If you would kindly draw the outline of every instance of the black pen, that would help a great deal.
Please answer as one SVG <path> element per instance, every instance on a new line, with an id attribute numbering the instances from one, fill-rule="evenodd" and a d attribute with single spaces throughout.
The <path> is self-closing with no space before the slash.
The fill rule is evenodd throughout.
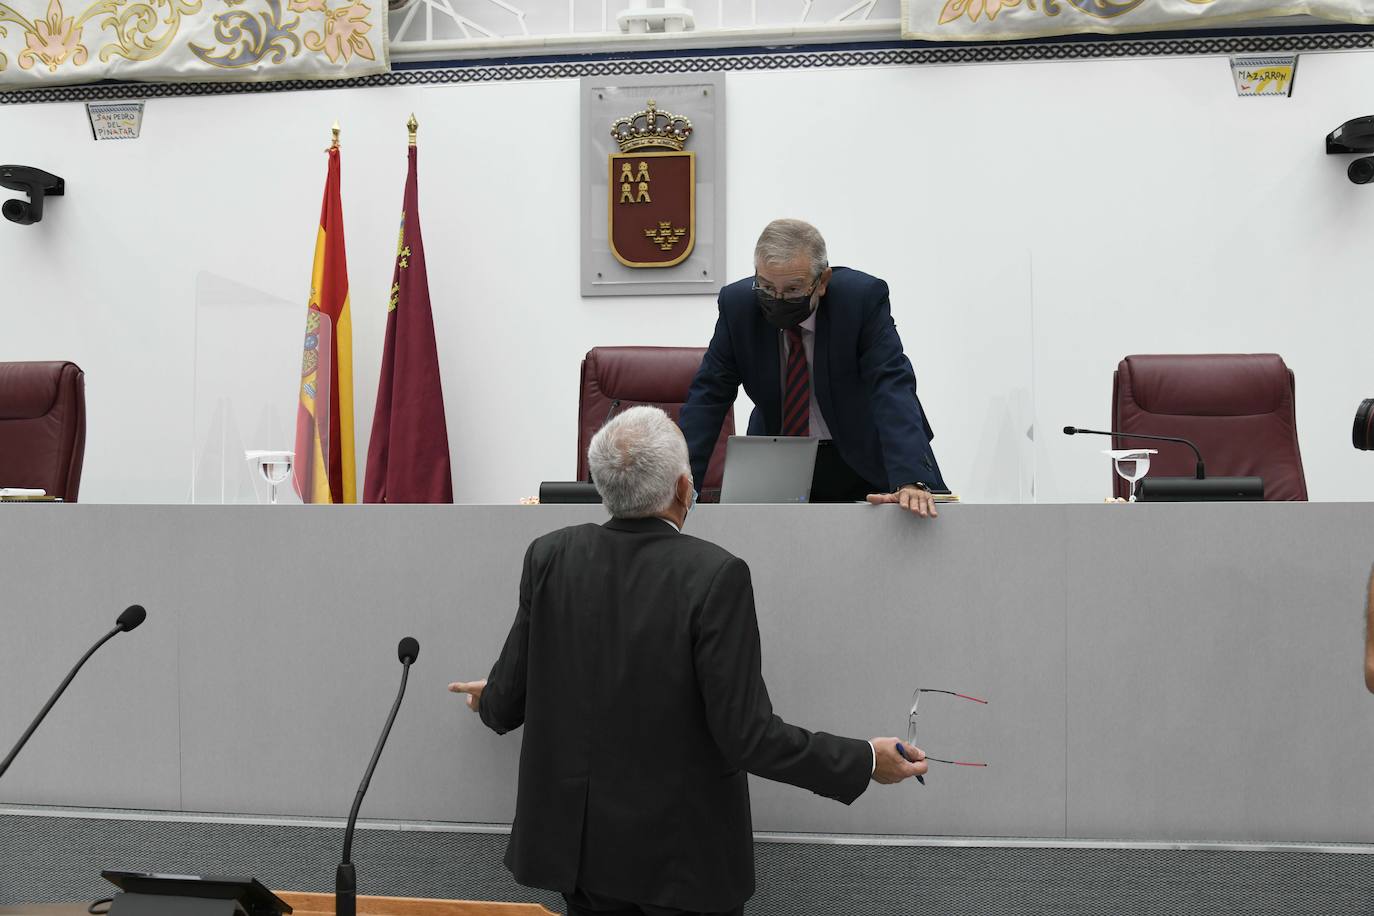
<path id="1" fill-rule="evenodd" d="M 896 750 L 898 751 L 899 755 L 909 762 L 915 762 L 907 755 L 906 750 L 902 743 L 900 741 L 896 743 Z M 923 775 L 917 775 L 916 778 L 921 785 L 925 786 L 925 781 Z"/>

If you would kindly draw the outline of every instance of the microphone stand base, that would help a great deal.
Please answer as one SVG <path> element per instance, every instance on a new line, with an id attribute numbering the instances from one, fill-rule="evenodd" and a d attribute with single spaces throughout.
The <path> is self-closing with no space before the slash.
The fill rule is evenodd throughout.
<path id="1" fill-rule="evenodd" d="M 336 874 L 336 891 L 335 912 L 336 916 L 356 916 L 356 873 L 354 865 L 350 863 L 339 864 Z"/>

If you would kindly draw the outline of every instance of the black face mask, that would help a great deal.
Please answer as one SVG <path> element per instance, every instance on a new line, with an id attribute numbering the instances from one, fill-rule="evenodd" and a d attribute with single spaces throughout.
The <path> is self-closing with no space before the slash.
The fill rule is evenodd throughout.
<path id="1" fill-rule="evenodd" d="M 756 301 L 766 320 L 779 329 L 788 330 L 795 328 L 810 315 L 813 310 L 811 302 L 812 291 L 802 296 L 790 298 L 782 298 L 771 296 L 755 287 Z"/>

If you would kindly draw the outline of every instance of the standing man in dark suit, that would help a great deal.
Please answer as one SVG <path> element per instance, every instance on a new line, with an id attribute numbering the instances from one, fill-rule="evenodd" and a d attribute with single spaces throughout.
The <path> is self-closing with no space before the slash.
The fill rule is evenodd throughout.
<path id="1" fill-rule="evenodd" d="M 716 329 L 681 412 L 680 424 L 687 440 L 695 479 L 702 480 L 723 421 L 742 384 L 755 406 L 748 425 L 748 435 L 811 436 L 820 438 L 811 501 L 896 503 L 922 517 L 937 516 L 931 492 L 947 489 L 930 445 L 933 436 L 916 392 L 916 379 L 892 319 L 886 282 L 856 270 L 830 267 L 824 239 L 814 227 L 800 220 L 781 219 L 767 225 L 755 247 L 755 275 L 722 288 Z"/>
<path id="2" fill-rule="evenodd" d="M 1374 570 L 1372 568 L 1368 585 L 1366 610 L 1365 671 L 1365 682 L 1368 690 L 1374 694 Z"/>
<path id="3" fill-rule="evenodd" d="M 923 752 L 883 737 L 867 742 L 791 726 L 774 714 L 762 675 L 760 643 L 748 565 L 716 545 L 679 533 L 694 495 L 685 440 L 670 418 L 658 408 L 636 407 L 616 416 L 592 439 L 588 456 L 593 480 L 613 518 L 604 525 L 581 524 L 535 539 L 525 556 L 517 616 L 502 651 L 486 681 L 451 684 L 498 734 L 525 725 L 515 817 L 505 862 L 521 884 L 560 891 L 568 901 L 570 916 L 585 914 L 739 914 L 754 889 L 752 829 L 746 772 L 792 784 L 849 804 L 873 781 L 892 784 L 927 771 Z"/>

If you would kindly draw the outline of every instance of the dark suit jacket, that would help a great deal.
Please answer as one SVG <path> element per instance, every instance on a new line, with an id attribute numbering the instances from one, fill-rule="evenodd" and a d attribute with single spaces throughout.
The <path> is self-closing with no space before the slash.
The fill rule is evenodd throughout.
<path id="1" fill-rule="evenodd" d="M 856 270 L 837 266 L 817 309 L 812 385 L 821 411 L 840 456 L 866 481 L 889 489 L 919 481 L 937 490 L 947 489 L 930 445 L 933 436 L 916 393 L 916 380 L 891 317 L 888 288 L 884 281 Z M 780 435 L 782 400 L 779 331 L 764 319 L 755 299 L 750 278 L 722 287 L 718 299 L 720 317 L 679 419 L 688 444 L 694 480 L 701 482 L 723 421 L 741 383 L 755 406 L 748 425 L 748 435 Z"/>
<path id="2" fill-rule="evenodd" d="M 516 813 L 505 862 L 519 883 L 567 893 L 577 887 L 624 901 L 700 911 L 726 910 L 742 904 L 754 890 L 752 830 L 746 772 L 795 785 L 850 804 L 870 781 L 873 754 L 867 742 L 797 728 L 775 716 L 761 673 L 760 643 L 748 565 L 711 543 L 678 533 L 657 517 L 564 528 L 534 540 L 525 557 L 517 616 L 478 706 L 483 721 L 500 734 L 524 724 Z"/>

